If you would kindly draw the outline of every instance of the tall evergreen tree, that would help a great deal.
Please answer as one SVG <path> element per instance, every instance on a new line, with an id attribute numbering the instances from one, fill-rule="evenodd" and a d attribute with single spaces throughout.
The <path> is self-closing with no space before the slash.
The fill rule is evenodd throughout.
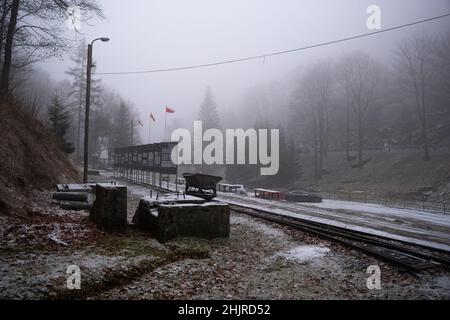
<path id="1" fill-rule="evenodd" d="M 123 101 L 121 101 L 113 119 L 114 123 L 114 133 L 112 138 L 113 142 L 113 146 L 116 148 L 120 147 L 124 147 L 130 145 L 131 129 L 131 117 L 129 108 L 127 104 Z"/>
<path id="2" fill-rule="evenodd" d="M 76 158 L 79 162 L 83 148 L 83 133 L 85 105 L 86 77 L 87 55 L 87 46 L 84 40 L 79 44 L 74 54 L 70 58 L 75 66 L 69 68 L 66 72 L 72 79 L 72 90 L 70 94 L 71 99 L 70 106 L 77 118 L 77 128 L 76 151 Z M 91 106 L 93 110 L 96 107 L 100 98 L 101 92 L 100 80 L 96 79 L 91 79 Z M 93 72 L 95 72 L 95 64 L 94 62 Z M 96 121 L 92 123 L 95 125 Z"/>
<path id="3" fill-rule="evenodd" d="M 211 128 L 220 128 L 220 120 L 215 101 L 211 91 L 211 89 L 208 85 L 204 98 L 204 99 L 199 111 L 198 115 L 198 119 L 203 122 L 203 131 Z"/>
<path id="4" fill-rule="evenodd" d="M 61 99 L 56 92 L 52 98 L 51 102 L 48 108 L 48 115 L 49 127 L 51 131 L 55 136 L 58 142 L 60 150 L 67 154 L 73 153 L 75 149 L 72 143 L 66 141 L 65 137 L 66 133 L 70 126 L 70 111 L 66 107 Z"/>

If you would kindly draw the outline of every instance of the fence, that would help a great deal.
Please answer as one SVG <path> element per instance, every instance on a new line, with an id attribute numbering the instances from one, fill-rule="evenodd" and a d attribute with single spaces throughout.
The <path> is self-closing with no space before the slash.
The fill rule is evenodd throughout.
<path id="1" fill-rule="evenodd" d="M 322 194 L 323 199 L 340 200 L 379 204 L 392 207 L 425 211 L 445 214 L 450 213 L 450 207 L 449 209 L 450 200 L 436 201 L 430 201 L 426 199 L 416 200 L 408 199 L 406 196 L 393 198 L 387 195 L 355 190 L 349 190 L 336 193 L 324 192 Z"/>
<path id="2" fill-rule="evenodd" d="M 157 143 L 144 145 L 131 146 L 115 149 L 114 159 L 113 176 L 124 180 L 157 188 L 166 190 L 170 190 L 171 181 L 172 181 L 177 191 L 179 186 L 175 183 L 178 176 L 178 169 L 176 164 L 172 162 L 170 155 L 172 150 L 176 144 L 172 142 Z"/>

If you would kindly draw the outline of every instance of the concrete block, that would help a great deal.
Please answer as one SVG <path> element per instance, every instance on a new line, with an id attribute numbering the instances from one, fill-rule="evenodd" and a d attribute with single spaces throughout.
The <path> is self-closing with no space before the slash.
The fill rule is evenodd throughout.
<path id="1" fill-rule="evenodd" d="M 142 199 L 135 215 L 133 221 L 141 231 L 148 232 L 162 242 L 179 237 L 195 237 L 208 239 L 229 237 L 230 231 L 230 209 L 228 205 L 220 202 L 192 203 L 172 203 L 168 204 L 160 203 L 153 203 Z"/>
<path id="2" fill-rule="evenodd" d="M 96 224 L 99 228 L 111 232 L 125 232 L 127 224 L 127 189 L 125 186 L 103 185 L 97 184 L 95 189 L 96 191 L 96 198 L 91 212 L 90 217 Z"/>

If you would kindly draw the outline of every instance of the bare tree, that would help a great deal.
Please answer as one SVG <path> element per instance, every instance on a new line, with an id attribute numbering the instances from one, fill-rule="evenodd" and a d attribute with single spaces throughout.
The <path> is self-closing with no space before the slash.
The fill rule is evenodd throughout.
<path id="1" fill-rule="evenodd" d="M 1 53 L 3 52 L 3 43 L 5 36 L 5 26 L 7 21 L 6 19 L 8 14 L 11 7 L 7 0 L 2 0 L 2 2 L 0 6 L 0 52 L 0 63 L 2 62 L 2 58 L 3 58 Z"/>
<path id="2" fill-rule="evenodd" d="M 298 88 L 293 95 L 297 100 L 295 111 L 300 111 L 302 117 L 310 129 L 314 149 L 315 169 L 315 175 L 317 179 L 321 179 L 323 170 L 323 160 L 326 155 L 330 100 L 332 97 L 334 89 L 334 80 L 332 76 L 332 67 L 330 63 L 321 61 L 311 66 L 301 80 Z"/>
<path id="3" fill-rule="evenodd" d="M 430 158 L 429 150 L 428 125 L 428 93 L 434 73 L 433 68 L 433 54 L 436 43 L 434 38 L 428 35 L 422 34 L 417 34 L 400 44 L 397 53 L 397 63 L 396 65 L 400 79 L 399 83 L 402 87 L 404 92 L 412 98 L 413 98 L 418 120 L 421 131 L 422 142 L 424 151 L 424 158 L 427 162 Z"/>
<path id="4" fill-rule="evenodd" d="M 68 16 L 68 8 L 73 7 L 77 7 L 81 12 L 84 21 L 88 20 L 94 16 L 102 16 L 102 11 L 95 0 L 11 0 L 9 15 L 4 18 L 8 20 L 4 47 L 2 71 L 1 75 L 0 94 L 5 97 L 9 92 L 11 69 L 13 67 L 17 69 L 35 62 L 57 55 L 70 47 L 70 40 L 64 37 L 64 29 L 61 27 Z"/>
<path id="5" fill-rule="evenodd" d="M 347 55 L 342 58 L 338 66 L 337 71 L 337 76 L 338 82 L 343 90 L 345 95 L 345 145 L 346 159 L 351 160 L 352 158 L 350 154 L 351 116 L 351 112 L 353 108 L 353 100 L 351 94 L 351 85 L 350 80 L 353 68 L 352 63 L 351 56 Z"/>
<path id="6" fill-rule="evenodd" d="M 450 35 L 447 33 L 440 35 L 436 44 L 434 52 L 434 69 L 436 73 L 435 82 L 435 87 L 438 92 L 439 103 L 444 109 L 445 107 L 445 112 L 450 114 Z"/>
<path id="7" fill-rule="evenodd" d="M 11 97 L 19 103 L 16 103 L 38 120 L 42 120 L 46 119 L 47 106 L 50 102 L 50 99 L 53 93 L 55 84 L 51 79 L 48 73 L 34 66 L 30 65 L 15 72 L 12 76 L 10 82 L 10 89 Z"/>
<path id="8" fill-rule="evenodd" d="M 345 65 L 343 76 L 347 94 L 350 101 L 348 102 L 351 106 L 356 118 L 358 154 L 358 162 L 357 167 L 362 168 L 366 161 L 363 158 L 363 152 L 365 137 L 365 128 L 367 119 L 370 109 L 374 106 L 379 95 L 382 80 L 384 73 L 382 66 L 367 54 L 362 52 L 354 52 L 344 57 Z"/>
<path id="9" fill-rule="evenodd" d="M 20 0 L 13 0 L 11 7 L 10 19 L 9 20 L 8 27 L 6 35 L 5 46 L 2 71 L 0 81 L 1 81 L 0 86 L 0 96 L 7 96 L 9 88 L 9 84 L 10 72 L 12 61 L 12 51 L 14 36 L 16 30 L 17 22 L 18 11 L 19 11 Z"/>

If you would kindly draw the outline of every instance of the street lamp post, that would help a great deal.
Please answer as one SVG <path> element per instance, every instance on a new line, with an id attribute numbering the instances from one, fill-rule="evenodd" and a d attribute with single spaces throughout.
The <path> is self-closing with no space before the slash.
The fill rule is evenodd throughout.
<path id="1" fill-rule="evenodd" d="M 104 37 L 98 38 L 93 40 L 88 46 L 87 66 L 86 77 L 86 95 L 85 118 L 85 124 L 84 147 L 84 162 L 83 179 L 83 183 L 88 183 L 88 166 L 89 144 L 89 119 L 90 103 L 91 81 L 92 57 L 92 51 L 93 45 L 95 41 L 100 40 L 103 42 L 108 42 L 109 38 Z"/>

